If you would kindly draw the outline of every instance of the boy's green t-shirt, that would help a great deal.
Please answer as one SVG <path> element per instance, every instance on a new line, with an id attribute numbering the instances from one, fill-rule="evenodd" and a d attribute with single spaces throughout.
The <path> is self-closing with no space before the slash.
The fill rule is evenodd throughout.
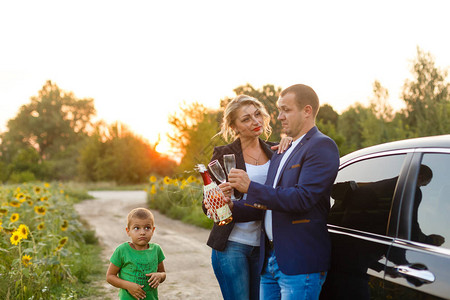
<path id="1" fill-rule="evenodd" d="M 159 263 L 163 261 L 165 257 L 160 246 L 154 243 L 149 243 L 149 248 L 145 250 L 138 250 L 134 249 L 126 242 L 117 247 L 110 259 L 111 263 L 120 268 L 118 275 L 121 279 L 136 283 L 145 287 L 143 289 L 146 294 L 146 299 L 158 299 L 157 289 L 151 288 L 148 282 L 149 277 L 144 274 L 147 274 L 157 272 L 157 267 Z M 125 299 L 136 300 L 126 289 L 120 289 L 119 294 L 119 299 Z"/>

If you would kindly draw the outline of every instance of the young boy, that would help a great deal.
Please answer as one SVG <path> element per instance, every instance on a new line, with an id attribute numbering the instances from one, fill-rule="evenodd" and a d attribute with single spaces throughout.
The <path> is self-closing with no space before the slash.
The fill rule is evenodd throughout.
<path id="1" fill-rule="evenodd" d="M 110 259 L 110 264 L 106 276 L 107 282 L 116 287 L 120 288 L 119 295 L 119 299 L 158 299 L 157 286 L 166 279 L 166 275 L 163 261 L 165 257 L 159 245 L 154 243 L 149 243 L 155 230 L 153 214 L 148 209 L 142 208 L 136 208 L 129 213 L 127 218 L 128 222 L 126 230 L 127 234 L 131 237 L 131 242 L 126 242 L 117 247 Z"/>

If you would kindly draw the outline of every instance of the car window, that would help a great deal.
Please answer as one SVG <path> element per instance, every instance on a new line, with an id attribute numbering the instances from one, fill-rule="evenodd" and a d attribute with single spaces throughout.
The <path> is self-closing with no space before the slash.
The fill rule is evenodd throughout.
<path id="1" fill-rule="evenodd" d="M 411 238 L 414 241 L 432 245 L 450 248 L 450 220 L 449 216 L 450 210 L 450 178 L 449 174 L 450 166 L 450 154 L 426 153 L 423 157 L 419 172 L 418 173 L 414 201 L 414 208 L 413 212 Z"/>
<path id="2" fill-rule="evenodd" d="M 386 234 L 389 215 L 394 192 L 401 169 L 406 155 L 392 155 L 366 159 L 358 161 L 339 170 L 339 172 L 332 190 L 331 208 L 328 223 L 336 225 L 379 234 Z"/>

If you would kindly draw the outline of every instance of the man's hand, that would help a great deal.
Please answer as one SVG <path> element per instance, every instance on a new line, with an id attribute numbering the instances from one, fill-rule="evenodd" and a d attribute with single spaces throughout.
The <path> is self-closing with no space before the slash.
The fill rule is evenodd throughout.
<path id="1" fill-rule="evenodd" d="M 251 182 L 246 172 L 240 169 L 236 169 L 232 168 L 230 172 L 228 178 L 229 178 L 229 182 L 231 186 L 232 187 L 243 193 L 247 193 L 250 183 Z"/>
<path id="2" fill-rule="evenodd" d="M 139 300 L 140 299 L 144 299 L 146 298 L 146 294 L 144 290 L 142 288 L 145 286 L 130 282 L 129 283 L 127 288 L 126 288 L 129 293 L 135 298 Z"/>

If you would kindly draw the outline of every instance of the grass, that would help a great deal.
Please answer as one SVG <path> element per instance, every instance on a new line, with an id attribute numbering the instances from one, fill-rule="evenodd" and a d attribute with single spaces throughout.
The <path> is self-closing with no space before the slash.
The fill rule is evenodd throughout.
<path id="1" fill-rule="evenodd" d="M 127 191 L 144 190 L 148 185 L 144 183 L 140 184 L 136 184 L 120 185 L 114 182 L 75 182 L 74 181 L 70 182 L 64 183 L 64 186 L 75 189 L 79 190 L 94 191 L 101 191 L 105 190 L 112 191 Z"/>

